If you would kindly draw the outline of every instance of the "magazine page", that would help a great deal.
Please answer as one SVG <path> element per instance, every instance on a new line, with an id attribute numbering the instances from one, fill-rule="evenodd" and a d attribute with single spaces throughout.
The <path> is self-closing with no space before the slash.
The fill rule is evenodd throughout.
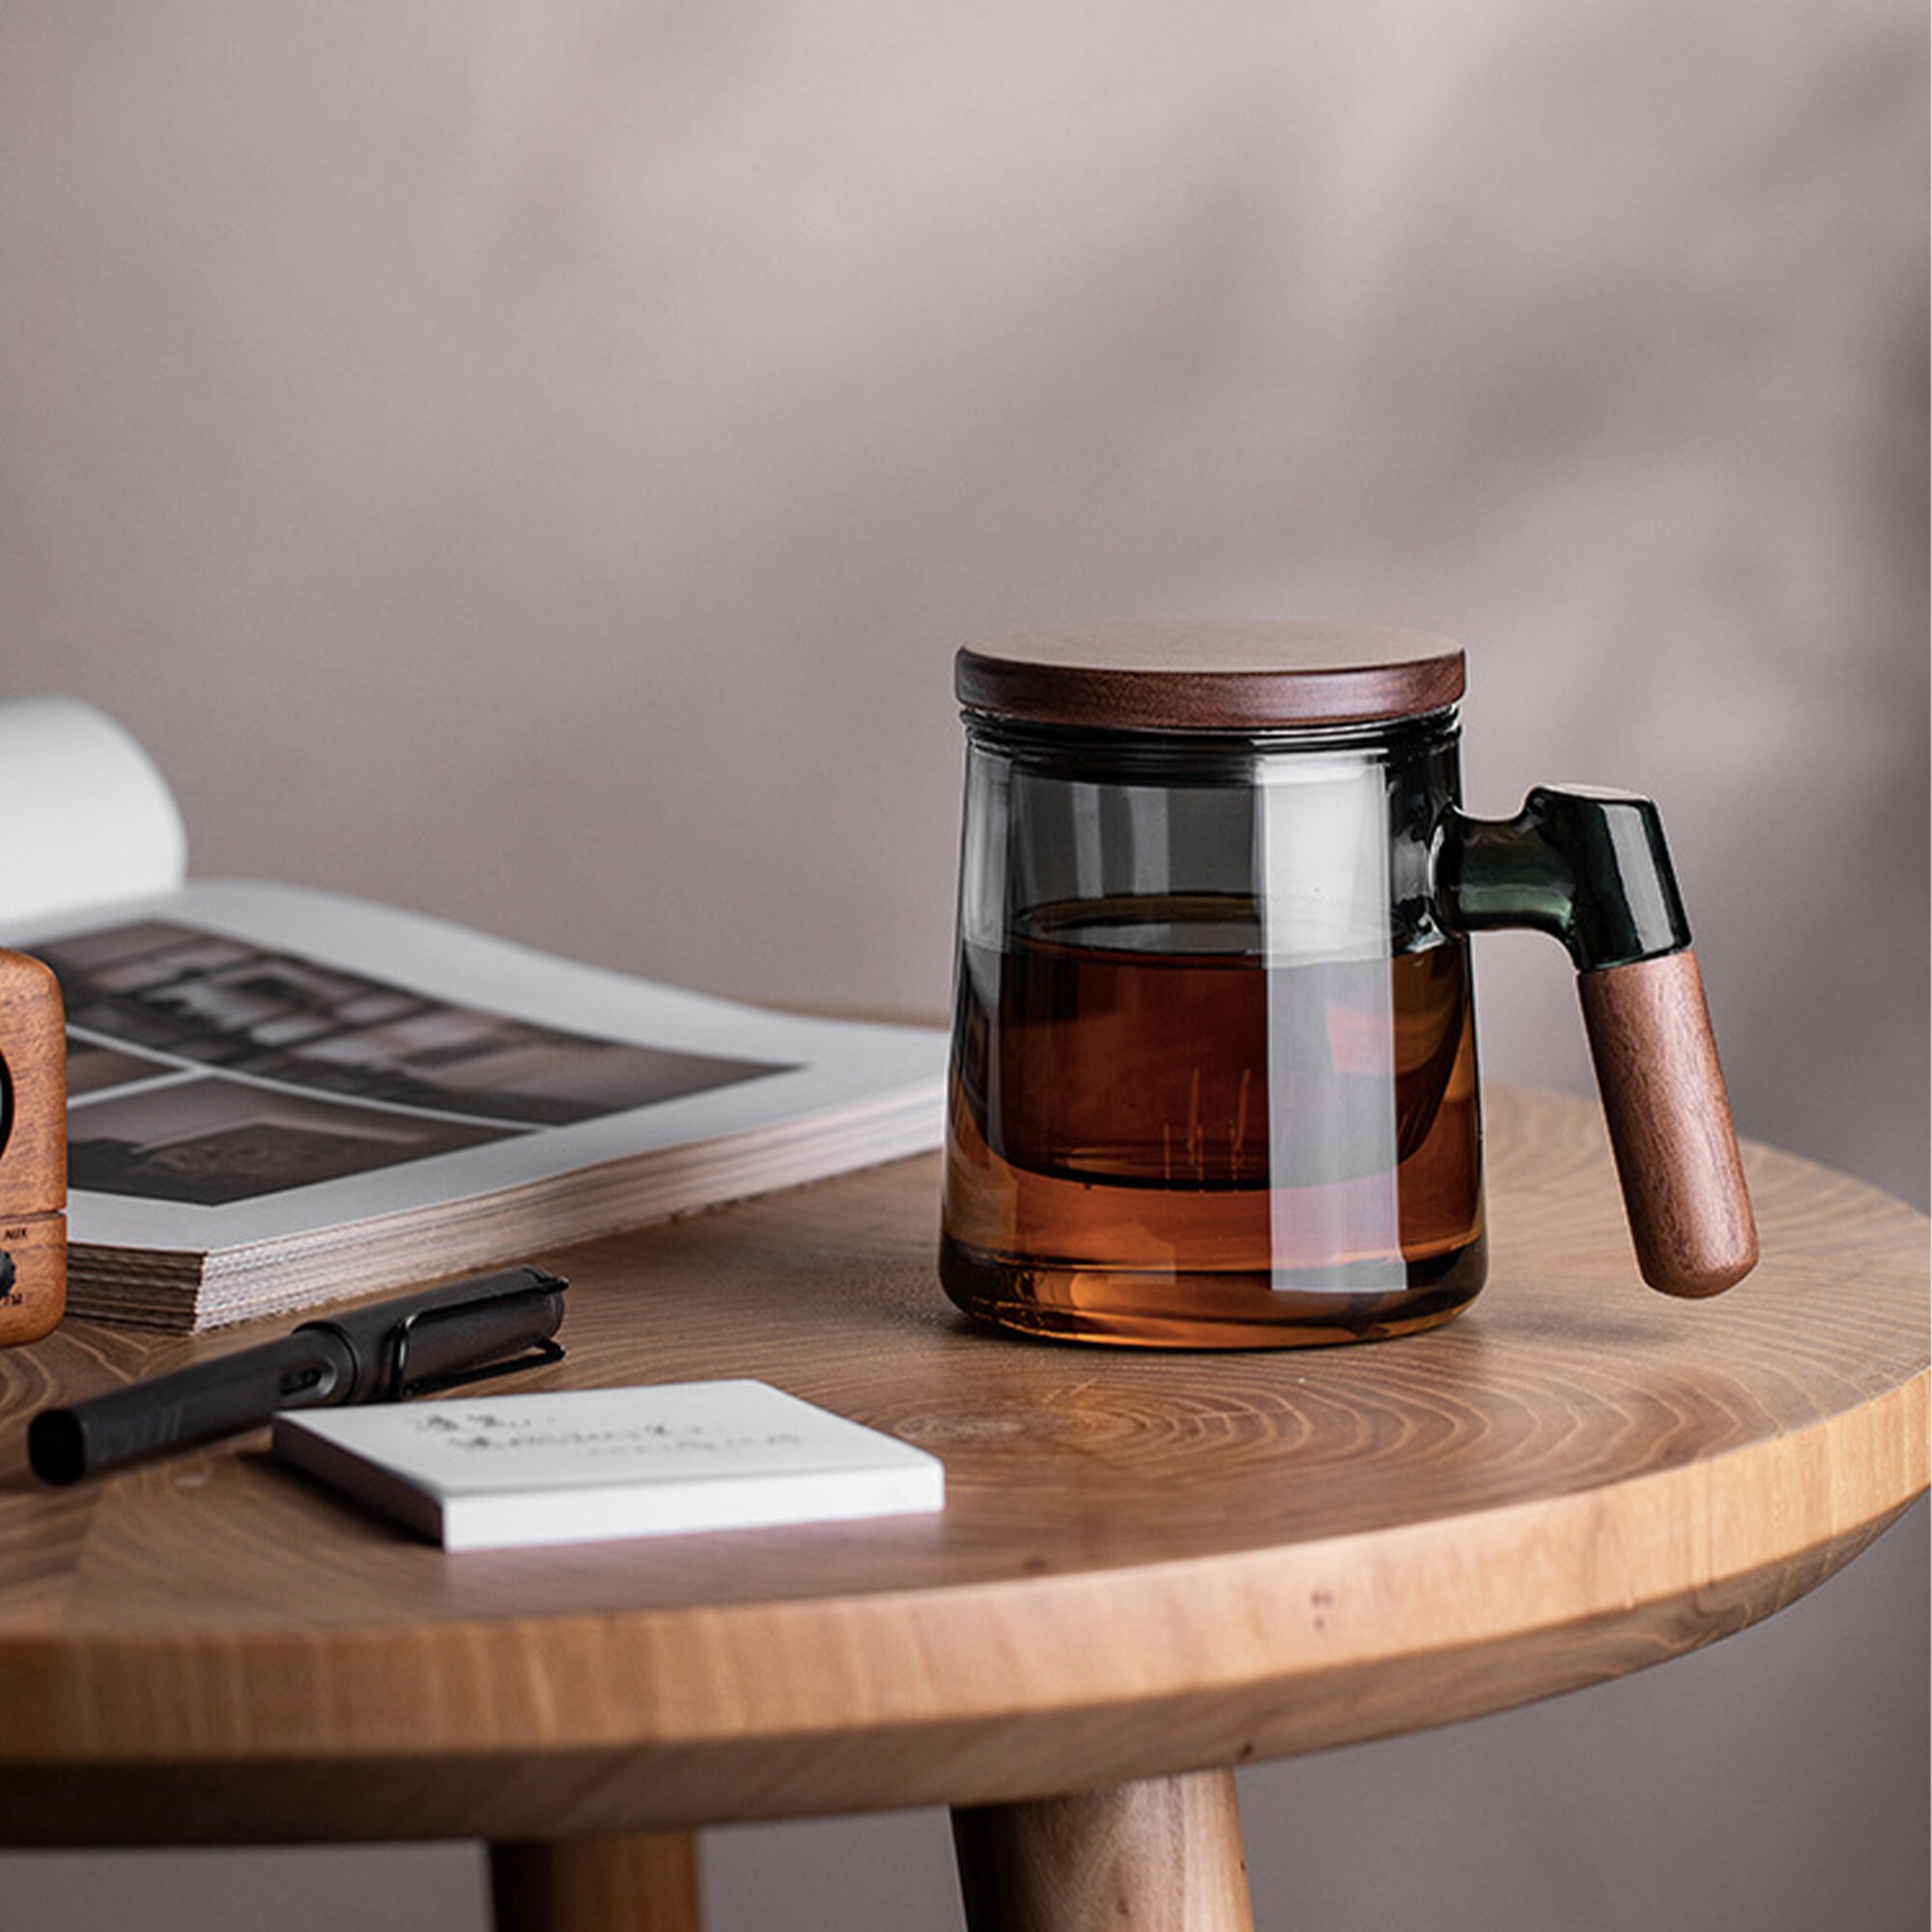
<path id="1" fill-rule="evenodd" d="M 70 1036 L 70 1232 L 76 1244 L 213 1251 L 475 1196 L 661 1150 L 885 1107 L 911 1108 L 927 1123 L 913 1145 L 938 1144 L 946 1040 L 939 1030 L 810 1019 L 753 1009 L 568 962 L 420 916 L 298 888 L 209 881 L 11 931 L 7 940 L 48 961 L 64 981 Z"/>
<path id="2" fill-rule="evenodd" d="M 124 729 L 92 706 L 64 696 L 35 696 L 0 699 L 0 769 L 7 777 L 7 808 L 0 815 L 0 918 L 10 924 L 179 885 L 185 872 L 186 838 L 174 798 L 149 756 Z"/>

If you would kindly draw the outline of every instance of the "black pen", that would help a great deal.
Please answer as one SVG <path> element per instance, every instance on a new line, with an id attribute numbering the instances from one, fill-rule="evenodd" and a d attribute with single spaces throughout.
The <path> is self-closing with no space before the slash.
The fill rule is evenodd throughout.
<path id="1" fill-rule="evenodd" d="M 566 1281 L 531 1265 L 468 1279 L 302 1323 L 283 1338 L 38 1414 L 27 1432 L 30 1464 L 44 1482 L 62 1484 L 145 1457 L 260 1426 L 280 1409 L 385 1401 L 561 1357 L 562 1348 L 552 1339 L 561 1322 Z"/>

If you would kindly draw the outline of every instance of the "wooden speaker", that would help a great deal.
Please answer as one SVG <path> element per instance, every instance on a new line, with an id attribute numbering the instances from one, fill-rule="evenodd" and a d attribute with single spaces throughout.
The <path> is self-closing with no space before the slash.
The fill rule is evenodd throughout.
<path id="1" fill-rule="evenodd" d="M 65 1306 L 67 1270 L 66 1189 L 66 1057 L 63 1002 L 57 979 L 43 962 L 16 952 L 0 951 L 0 1346 L 27 1343 L 45 1334 L 59 1321 Z"/>

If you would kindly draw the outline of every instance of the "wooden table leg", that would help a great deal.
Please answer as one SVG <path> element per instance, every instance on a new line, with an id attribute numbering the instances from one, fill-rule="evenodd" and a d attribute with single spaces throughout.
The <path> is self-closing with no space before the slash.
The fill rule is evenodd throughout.
<path id="1" fill-rule="evenodd" d="M 1208 1772 L 1144 1781 L 1065 1797 L 953 1811 L 953 1832 L 969 1932 L 1067 1932 L 1102 1925 L 1123 1932 L 1254 1932 L 1233 1773 Z"/>
<path id="2" fill-rule="evenodd" d="M 489 1849 L 496 1932 L 701 1932 L 696 1842 L 693 1834 L 676 1833 L 582 1838 L 554 1843 L 524 1842 L 493 1843 Z"/>

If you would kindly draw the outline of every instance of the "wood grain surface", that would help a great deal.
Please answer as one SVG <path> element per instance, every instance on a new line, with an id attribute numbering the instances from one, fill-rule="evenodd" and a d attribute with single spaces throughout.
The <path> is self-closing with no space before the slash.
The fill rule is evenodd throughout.
<path id="1" fill-rule="evenodd" d="M 64 1313 L 67 1282 L 66 1198 L 66 1041 L 62 997 L 56 976 L 42 960 L 0 949 L 0 1248 L 10 1259 L 9 1279 L 0 1284 L 0 1347 L 37 1340 L 54 1327 Z"/>
<path id="2" fill-rule="evenodd" d="M 1114 1932 L 1253 1932 L 1254 1924 L 1234 1774 L 1218 1770 L 1017 1804 L 955 1810 L 952 1822 L 968 1932 L 1065 1932 L 1066 1928 L 1114 1928 Z"/>
<path id="3" fill-rule="evenodd" d="M 535 1842 L 497 1843 L 489 1848 L 493 1932 L 702 1932 L 698 1849 L 691 1833 L 594 1837 L 556 1845 Z"/>
<path id="4" fill-rule="evenodd" d="M 1382 721 L 1426 714 L 1452 706 L 1465 690 L 1464 653 L 1447 639 L 1408 629 L 1304 622 L 1109 623 L 1017 634 L 968 643 L 955 655 L 954 693 L 968 709 L 1038 723 L 1115 730 L 1246 730 Z"/>
<path id="5" fill-rule="evenodd" d="M 1670 1293 L 1698 1298 L 1727 1290 L 1747 1275 L 1758 1258 L 1758 1239 L 1695 952 L 1688 948 L 1677 953 L 1579 974 L 1577 983 L 1593 1060 L 1640 1271 L 1651 1286 Z"/>
<path id="6" fill-rule="evenodd" d="M 1655 1296 L 1636 1278 L 1599 1115 L 1582 1101 L 1490 1092 L 1492 1283 L 1468 1313 L 1431 1334 L 1328 1350 L 1179 1355 L 1037 1344 L 973 1327 L 935 1282 L 937 1159 L 902 1163 L 581 1248 L 535 1256 L 572 1277 L 564 1363 L 498 1386 L 539 1388 L 753 1375 L 942 1456 L 950 1501 L 940 1517 L 446 1556 L 268 1460 L 260 1436 L 51 1492 L 26 1472 L 24 1422 L 38 1407 L 260 1337 L 167 1338 L 72 1323 L 0 1359 L 0 1833 L 14 1843 L 459 1836 L 552 1840 L 915 1804 L 990 1804 L 1218 1767 L 1438 1723 L 1629 1671 L 1730 1633 L 1803 1594 L 1859 1549 L 1927 1485 L 1926 1222 L 1894 1201 L 1795 1157 L 1747 1149 L 1765 1257 L 1748 1283 L 1710 1303 Z"/>

